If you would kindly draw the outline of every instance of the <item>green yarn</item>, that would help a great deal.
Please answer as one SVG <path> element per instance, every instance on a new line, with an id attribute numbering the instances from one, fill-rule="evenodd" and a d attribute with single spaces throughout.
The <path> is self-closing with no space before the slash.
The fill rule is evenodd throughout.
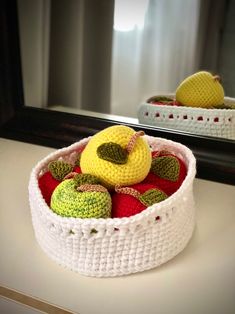
<path id="1" fill-rule="evenodd" d="M 90 232 L 91 234 L 95 234 L 99 232 L 95 229 L 93 227 Z"/>
<path id="2" fill-rule="evenodd" d="M 99 179 L 95 176 L 90 174 L 80 173 L 78 174 L 76 174 L 73 179 L 74 179 L 75 183 L 76 181 L 76 186 L 79 186 L 85 184 L 99 184 L 101 183 Z"/>
<path id="3" fill-rule="evenodd" d="M 48 168 L 54 178 L 60 181 L 63 180 L 64 177 L 73 170 L 73 166 L 70 164 L 63 161 L 53 161 L 49 163 Z"/>
<path id="4" fill-rule="evenodd" d="M 80 166 L 81 153 L 80 152 L 77 156 L 77 159 L 75 161 L 75 166 Z"/>
<path id="5" fill-rule="evenodd" d="M 155 102 L 168 103 L 173 101 L 173 99 L 165 96 L 154 96 L 150 98 L 146 101 L 149 102 Z"/>
<path id="6" fill-rule="evenodd" d="M 123 164 L 127 163 L 128 156 L 128 152 L 118 144 L 113 142 L 107 142 L 109 143 L 104 143 L 100 145 L 97 149 L 97 154 L 99 158 L 109 161 L 116 164 Z"/>
<path id="7" fill-rule="evenodd" d="M 177 158 L 173 156 L 163 156 L 161 157 L 153 158 L 151 166 L 151 171 L 155 174 L 164 179 L 166 179 L 174 182 L 178 180 L 180 169 L 180 164 Z"/>
<path id="8" fill-rule="evenodd" d="M 212 106 L 212 108 L 219 109 L 235 109 L 235 103 L 228 103 L 230 104 L 226 103 L 228 104 L 223 103 L 223 104 Z"/>
<path id="9" fill-rule="evenodd" d="M 164 192 L 157 189 L 151 189 L 147 191 L 140 195 L 139 199 L 144 205 L 148 207 L 149 206 L 154 205 L 152 204 L 158 203 L 164 200 L 168 197 Z"/>
<path id="10" fill-rule="evenodd" d="M 52 195 L 51 200 L 51 209 L 56 213 L 64 217 L 87 218 L 106 218 L 111 216 L 111 195 L 107 192 L 94 192 L 88 191 L 84 192 L 80 192 L 76 190 L 76 183 L 74 179 L 68 179 L 63 181 L 57 186 Z"/>

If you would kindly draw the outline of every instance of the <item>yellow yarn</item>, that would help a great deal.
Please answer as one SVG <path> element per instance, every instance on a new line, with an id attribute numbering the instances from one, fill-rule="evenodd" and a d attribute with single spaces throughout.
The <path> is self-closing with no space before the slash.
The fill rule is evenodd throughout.
<path id="1" fill-rule="evenodd" d="M 151 151 L 146 141 L 141 137 L 137 138 L 136 142 L 132 151 L 128 155 L 127 162 L 124 164 L 117 164 L 101 158 L 97 155 L 97 148 L 102 144 L 111 142 L 118 144 L 123 148 L 126 149 L 131 138 L 136 132 L 132 129 L 125 126 L 117 125 L 105 129 L 93 136 L 81 154 L 80 166 L 83 173 L 88 173 L 97 176 L 107 188 L 112 188 L 116 185 L 131 185 L 142 181 L 147 175 L 151 166 Z"/>
<path id="2" fill-rule="evenodd" d="M 205 71 L 201 71 L 194 74 L 185 79 L 179 86 L 176 91 L 176 100 L 181 103 L 187 106 L 196 107 L 201 107 L 205 108 L 219 105 L 223 104 L 224 100 L 224 91 L 222 85 L 220 84 L 218 76 L 214 76 L 210 73 Z"/>

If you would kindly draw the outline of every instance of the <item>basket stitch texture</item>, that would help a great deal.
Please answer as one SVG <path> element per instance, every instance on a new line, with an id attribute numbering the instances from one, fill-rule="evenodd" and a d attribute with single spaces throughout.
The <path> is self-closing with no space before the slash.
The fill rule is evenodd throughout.
<path id="1" fill-rule="evenodd" d="M 176 106 L 154 105 L 148 103 L 144 103 L 140 105 L 138 112 L 138 118 L 140 123 L 145 124 L 162 127 L 171 128 L 202 135 L 225 138 L 228 139 L 235 139 L 235 109 L 211 109 Z M 229 97 L 225 97 L 225 104 L 235 103 L 235 99 Z"/>
<path id="2" fill-rule="evenodd" d="M 38 163 L 31 172 L 29 184 L 29 197 L 33 227 L 37 241 L 47 255 L 61 265 L 83 275 L 99 277 L 107 277 L 120 276 L 138 272 L 153 268 L 166 262 L 171 259 L 184 249 L 191 237 L 195 226 L 195 210 L 193 194 L 193 183 L 196 171 L 196 161 L 191 151 L 184 145 L 164 139 L 145 136 L 148 142 L 154 150 L 162 150 L 169 149 L 185 161 L 188 169 L 187 176 L 178 191 L 161 203 L 155 204 L 137 215 L 124 218 L 86 219 L 59 216 L 52 212 L 42 197 L 38 184 L 38 178 L 45 172 L 50 161 L 59 159 L 69 161 L 75 153 L 88 142 L 89 138 L 80 141 L 68 147 L 59 150 L 49 155 Z"/>

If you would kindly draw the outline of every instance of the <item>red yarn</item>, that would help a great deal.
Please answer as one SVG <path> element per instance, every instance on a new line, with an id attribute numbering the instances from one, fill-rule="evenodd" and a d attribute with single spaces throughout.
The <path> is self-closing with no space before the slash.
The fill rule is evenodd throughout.
<path id="1" fill-rule="evenodd" d="M 42 195 L 46 202 L 48 206 L 50 206 L 51 196 L 54 190 L 59 184 L 61 181 L 55 179 L 52 175 L 50 171 L 47 171 L 38 179 L 39 187 L 41 191 Z M 81 169 L 79 166 L 75 166 L 73 170 L 74 172 L 81 173 Z"/>
<path id="2" fill-rule="evenodd" d="M 80 166 L 75 166 L 73 170 L 74 172 L 81 173 L 81 169 Z"/>
<path id="3" fill-rule="evenodd" d="M 121 193 L 118 193 L 114 192 L 112 196 L 112 218 L 117 218 L 128 217 L 139 213 L 146 209 L 147 207 L 136 198 L 134 196 Z M 142 184 L 144 183 L 139 183 L 128 187 L 130 187 L 134 189 L 141 193 L 141 194 L 151 189 L 159 189 L 153 184 L 148 183 Z"/>
<path id="4" fill-rule="evenodd" d="M 50 205 L 51 196 L 54 190 L 60 182 L 61 181 L 56 180 L 49 171 L 45 173 L 38 179 L 39 187 L 41 191 L 43 197 L 48 205 Z"/>
<path id="5" fill-rule="evenodd" d="M 172 156 L 176 158 L 179 162 L 180 167 L 179 176 L 177 181 L 171 181 L 167 179 L 162 178 L 150 171 L 146 178 L 143 181 L 143 183 L 149 183 L 157 185 L 159 188 L 169 196 L 176 192 L 179 188 L 184 180 L 187 174 L 187 169 L 185 163 L 178 157 L 172 154 L 164 153 L 159 155 L 162 157 L 163 156 Z M 157 155 L 153 151 L 152 154 L 153 158 L 159 158 L 153 156 Z"/>

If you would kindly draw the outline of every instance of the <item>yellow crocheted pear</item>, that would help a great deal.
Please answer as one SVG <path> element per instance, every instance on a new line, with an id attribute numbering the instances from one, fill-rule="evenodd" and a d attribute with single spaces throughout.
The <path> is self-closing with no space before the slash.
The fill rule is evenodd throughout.
<path id="1" fill-rule="evenodd" d="M 80 166 L 83 173 L 88 173 L 94 175 L 99 178 L 104 185 L 109 188 L 112 188 L 116 185 L 124 185 L 122 186 L 131 185 L 140 182 L 147 176 L 151 166 L 151 152 L 149 146 L 146 141 L 142 136 L 143 132 L 136 132 L 131 128 L 121 125 L 117 125 L 105 129 L 93 136 L 81 154 Z"/>
<path id="2" fill-rule="evenodd" d="M 176 91 L 176 100 L 186 106 L 207 108 L 212 107 L 223 104 L 224 100 L 224 91 L 223 87 L 220 83 L 220 79 L 218 75 L 214 76 L 210 73 L 205 71 L 200 71 L 190 76 L 183 81 L 179 86 Z"/>

